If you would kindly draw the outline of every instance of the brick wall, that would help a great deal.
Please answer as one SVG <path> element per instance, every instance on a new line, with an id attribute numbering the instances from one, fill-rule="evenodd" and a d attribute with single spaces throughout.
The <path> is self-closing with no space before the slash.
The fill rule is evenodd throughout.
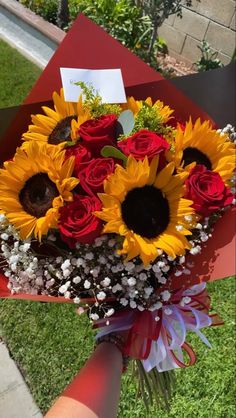
<path id="1" fill-rule="evenodd" d="M 218 58 L 225 64 L 229 63 L 235 48 L 236 34 L 235 29 L 235 0 L 203 0 L 199 3 L 197 0 L 193 0 L 191 8 L 183 7 L 183 15 L 182 19 L 173 15 L 168 18 L 159 30 L 159 35 L 166 40 L 170 54 L 187 62 L 192 63 L 196 62 L 201 55 L 198 45 L 201 45 L 201 40 L 206 40 L 210 45 L 213 51 L 218 51 Z"/>

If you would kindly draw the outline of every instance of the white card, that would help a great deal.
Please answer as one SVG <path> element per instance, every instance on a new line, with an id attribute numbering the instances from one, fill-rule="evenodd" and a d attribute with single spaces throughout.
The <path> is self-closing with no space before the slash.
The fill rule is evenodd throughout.
<path id="1" fill-rule="evenodd" d="M 92 70 L 88 69 L 66 68 L 60 68 L 60 70 L 65 99 L 67 101 L 73 102 L 77 102 L 78 99 L 82 91 L 80 86 L 74 84 L 81 81 L 92 85 L 94 89 L 98 92 L 102 99 L 103 103 L 126 103 L 126 98 L 122 74 L 120 69 L 112 69 Z"/>

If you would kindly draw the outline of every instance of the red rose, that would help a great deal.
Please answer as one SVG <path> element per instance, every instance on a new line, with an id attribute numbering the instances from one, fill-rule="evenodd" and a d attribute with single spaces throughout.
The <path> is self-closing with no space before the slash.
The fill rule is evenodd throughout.
<path id="1" fill-rule="evenodd" d="M 119 142 L 118 146 L 122 152 L 126 155 L 131 155 L 138 160 L 143 159 L 146 155 L 148 158 L 152 158 L 156 155 L 160 154 L 164 152 L 170 148 L 170 146 L 166 140 L 162 137 L 151 131 L 143 129 L 126 139 Z"/>
<path id="2" fill-rule="evenodd" d="M 116 142 L 115 133 L 117 118 L 116 114 L 109 114 L 93 119 L 89 120 L 80 125 L 79 132 L 80 137 L 84 140 L 86 144 L 95 156 L 100 156 L 100 152 L 102 148 L 106 145 L 115 145 Z"/>
<path id="3" fill-rule="evenodd" d="M 62 240 L 67 243 L 70 248 L 75 248 L 76 243 L 92 244 L 96 238 L 100 235 L 102 227 L 102 221 L 92 214 L 94 211 L 101 210 L 102 205 L 100 201 L 96 197 L 77 195 L 74 196 L 74 201 L 65 206 L 60 209 L 59 229 L 61 236 Z"/>
<path id="4" fill-rule="evenodd" d="M 81 170 L 78 177 L 81 185 L 88 194 L 92 191 L 92 193 L 104 192 L 103 185 L 103 181 L 107 178 L 109 174 L 113 173 L 115 166 L 114 160 L 111 158 L 97 158 L 87 163 L 85 169 Z"/>
<path id="5" fill-rule="evenodd" d="M 223 208 L 232 203 L 233 196 L 229 188 L 230 187 L 226 187 L 222 179 L 218 173 L 208 170 L 202 165 L 197 165 L 192 169 L 188 178 L 185 183 L 187 188 L 186 197 L 194 202 L 193 207 L 195 208 L 196 212 L 205 217 L 217 210 Z"/>
<path id="6" fill-rule="evenodd" d="M 74 176 L 77 177 L 80 170 L 81 163 L 88 162 L 91 158 L 91 152 L 80 142 L 75 145 L 66 149 L 66 158 L 73 156 L 75 157 Z"/>

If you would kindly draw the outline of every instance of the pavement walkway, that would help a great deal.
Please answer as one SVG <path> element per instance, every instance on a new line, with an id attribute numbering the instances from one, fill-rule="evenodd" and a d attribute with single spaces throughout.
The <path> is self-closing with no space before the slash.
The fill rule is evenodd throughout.
<path id="1" fill-rule="evenodd" d="M 3 342 L 0 342 L 0 418 L 41 418 L 43 417 L 41 413 L 35 403 L 26 384 L 25 383 L 23 377 L 20 372 L 15 363 L 10 356 L 9 352 L 7 348 Z"/>
<path id="2" fill-rule="evenodd" d="M 48 22 L 44 21 L 41 17 L 36 15 L 16 1 L 12 0 L 0 0 L 0 37 L 22 53 L 27 58 L 43 69 L 47 64 L 57 48 L 58 45 L 66 34 L 63 31 Z"/>

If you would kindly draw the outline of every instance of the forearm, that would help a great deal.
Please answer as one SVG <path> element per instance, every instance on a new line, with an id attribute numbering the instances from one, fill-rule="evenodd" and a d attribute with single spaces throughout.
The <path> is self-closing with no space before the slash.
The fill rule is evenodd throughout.
<path id="1" fill-rule="evenodd" d="M 93 354 L 79 373 L 60 398 L 56 402 L 48 413 L 45 418 L 116 418 L 117 412 L 119 399 L 122 368 L 122 356 L 119 350 L 114 344 L 103 342 L 98 346 Z"/>

